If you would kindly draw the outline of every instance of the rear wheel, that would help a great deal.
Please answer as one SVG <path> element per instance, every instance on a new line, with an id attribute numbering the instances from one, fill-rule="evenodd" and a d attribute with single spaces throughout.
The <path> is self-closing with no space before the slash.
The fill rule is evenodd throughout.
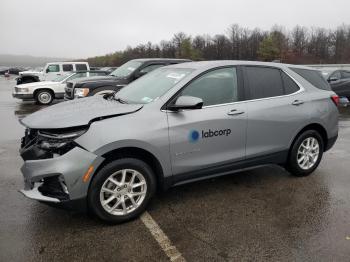
<path id="1" fill-rule="evenodd" d="M 51 103 L 54 99 L 54 95 L 52 91 L 48 90 L 38 90 L 35 95 L 35 99 L 38 104 L 47 105 Z"/>
<path id="2" fill-rule="evenodd" d="M 155 178 L 152 169 L 144 162 L 140 160 L 132 158 L 126 158 L 113 161 L 101 169 L 96 175 L 91 183 L 88 195 L 88 201 L 89 207 L 93 214 L 102 220 L 111 223 L 119 223 L 128 221 L 139 216 L 145 209 L 148 203 L 155 192 L 156 184 Z"/>
<path id="3" fill-rule="evenodd" d="M 323 140 L 321 136 L 317 131 L 313 130 L 307 130 L 298 137 L 294 143 L 291 149 L 288 160 L 287 166 L 287 170 L 291 172 L 292 175 L 299 176 L 306 176 L 312 173 L 318 166 L 322 158 L 324 147 Z"/>

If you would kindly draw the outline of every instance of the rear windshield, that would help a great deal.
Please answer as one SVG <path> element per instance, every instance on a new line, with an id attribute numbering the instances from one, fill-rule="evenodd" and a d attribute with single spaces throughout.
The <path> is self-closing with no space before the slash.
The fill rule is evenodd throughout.
<path id="1" fill-rule="evenodd" d="M 296 73 L 298 74 L 314 86 L 320 89 L 329 91 L 331 90 L 330 86 L 319 71 L 306 69 L 294 68 L 289 68 L 292 70 Z"/>

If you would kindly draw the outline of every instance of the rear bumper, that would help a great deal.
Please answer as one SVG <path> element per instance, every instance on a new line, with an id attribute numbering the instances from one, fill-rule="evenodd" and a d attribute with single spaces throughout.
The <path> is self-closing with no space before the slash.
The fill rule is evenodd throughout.
<path id="1" fill-rule="evenodd" d="M 103 158 L 98 156 L 79 147 L 75 147 L 70 151 L 63 155 L 58 157 L 46 159 L 30 160 L 25 161 L 21 169 L 24 179 L 24 189 L 19 191 L 25 196 L 31 199 L 48 203 L 65 205 L 69 202 L 85 198 L 87 194 L 89 185 L 95 171 L 102 162 Z M 83 180 L 84 175 L 91 166 L 93 166 L 93 171 L 87 180 Z"/>
<path id="2" fill-rule="evenodd" d="M 326 143 L 325 150 L 324 149 L 325 153 L 327 151 L 333 147 L 338 137 L 338 133 L 337 135 L 331 138 L 328 138 L 327 145 Z"/>

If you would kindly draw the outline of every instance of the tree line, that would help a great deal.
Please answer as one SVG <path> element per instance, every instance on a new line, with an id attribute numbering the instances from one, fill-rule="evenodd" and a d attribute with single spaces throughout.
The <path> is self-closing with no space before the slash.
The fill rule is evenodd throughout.
<path id="1" fill-rule="evenodd" d="M 195 60 L 232 60 L 273 61 L 277 60 L 284 63 L 307 64 L 344 63 L 350 63 L 350 25 L 342 25 L 335 29 L 315 28 L 311 28 L 303 27 L 298 25 L 291 30 L 287 30 L 280 26 L 274 26 L 271 30 L 265 31 L 258 28 L 252 29 L 242 27 L 237 24 L 233 24 L 227 29 L 225 34 L 191 36 L 183 32 L 176 33 L 171 40 L 164 40 L 157 44 L 149 42 L 145 44 L 140 44 L 135 47 L 127 47 L 124 51 L 120 51 L 102 56 L 92 57 L 87 59 L 90 65 L 97 66 L 118 66 L 132 59 L 141 58 L 153 58 L 157 57 L 176 58 L 185 58 Z"/>

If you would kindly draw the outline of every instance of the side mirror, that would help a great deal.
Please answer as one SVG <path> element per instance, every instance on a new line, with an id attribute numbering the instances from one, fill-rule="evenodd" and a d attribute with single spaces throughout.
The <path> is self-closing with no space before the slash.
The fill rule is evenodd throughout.
<path id="1" fill-rule="evenodd" d="M 185 109 L 201 109 L 203 105 L 203 101 L 201 98 L 190 96 L 181 96 L 177 98 L 176 101 L 168 105 L 167 109 L 173 111 L 177 111 Z"/>
<path id="2" fill-rule="evenodd" d="M 46 70 L 46 73 L 49 73 L 50 71 L 48 67 Z"/>
<path id="3" fill-rule="evenodd" d="M 330 77 L 328 80 L 328 82 L 334 82 L 340 80 L 336 77 Z"/>

